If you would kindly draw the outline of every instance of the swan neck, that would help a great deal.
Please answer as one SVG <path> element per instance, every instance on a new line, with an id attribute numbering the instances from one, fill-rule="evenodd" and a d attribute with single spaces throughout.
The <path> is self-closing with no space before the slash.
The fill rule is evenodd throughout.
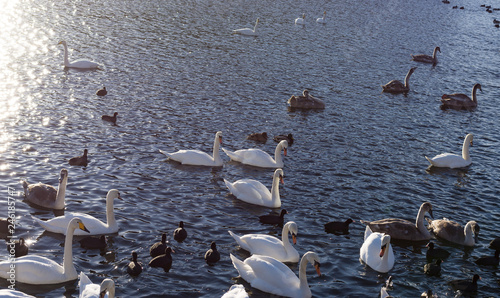
<path id="1" fill-rule="evenodd" d="M 470 141 L 467 137 L 464 141 L 462 151 L 462 158 L 465 160 L 470 160 L 470 152 L 469 154 Z"/>
<path id="2" fill-rule="evenodd" d="M 279 190 L 279 184 L 280 180 L 279 178 L 280 174 L 279 173 L 275 173 L 273 179 L 273 181 L 271 189 L 271 201 L 273 202 L 274 206 L 278 206 L 278 208 L 281 204 Z M 288 235 L 287 238 L 288 240 Z"/>
<path id="3" fill-rule="evenodd" d="M 213 150 L 213 157 L 215 164 L 219 163 L 221 161 L 220 150 L 219 151 L 220 145 L 219 136 L 216 136 L 214 141 Z"/>
<path id="4" fill-rule="evenodd" d="M 416 228 L 424 235 L 429 235 L 429 231 L 427 229 L 424 224 L 425 214 L 426 213 L 421 206 L 417 215 L 416 222 Z"/>
<path id="5" fill-rule="evenodd" d="M 410 70 L 405 77 L 405 88 L 409 88 L 409 80 L 412 73 L 411 74 L 411 70 Z"/>
<path id="6" fill-rule="evenodd" d="M 254 31 L 255 32 L 258 24 L 258 20 L 257 20 L 254 26 L 253 32 Z"/>
<path id="7" fill-rule="evenodd" d="M 436 60 L 437 56 L 437 48 L 435 48 L 433 52 L 433 60 L 435 60 L 436 62 L 437 58 Z"/>
<path id="8" fill-rule="evenodd" d="M 308 290 L 310 291 L 307 279 L 306 273 L 306 269 L 308 261 L 306 257 L 306 255 L 303 255 L 300 261 L 299 268 L 299 284 L 300 290 L 303 294 L 303 292 Z"/>
<path id="9" fill-rule="evenodd" d="M 287 224 L 285 224 L 282 231 L 282 241 L 284 248 L 285 246 L 285 251 L 288 252 L 288 250 L 291 246 L 289 239 L 289 225 Z"/>
<path id="10" fill-rule="evenodd" d="M 55 203 L 55 209 L 64 209 L 65 205 L 65 194 L 67 182 L 67 175 L 59 184 L 57 191 Z"/>
<path id="11" fill-rule="evenodd" d="M 63 43 L 62 46 L 63 44 L 64 50 L 64 65 L 67 66 L 69 65 L 68 54 L 68 50 L 67 45 Z"/>
<path id="12" fill-rule="evenodd" d="M 464 244 L 469 245 L 473 245 L 475 241 L 474 238 L 471 224 L 469 223 L 468 222 L 464 228 Z"/>
<path id="13" fill-rule="evenodd" d="M 476 105 L 477 103 L 477 95 L 476 97 L 477 90 L 477 86 L 474 86 L 472 92 L 471 96 L 472 100 Z"/>
<path id="14" fill-rule="evenodd" d="M 281 155 L 282 147 L 280 144 L 278 144 L 275 150 L 275 161 L 277 166 L 281 167 L 282 165 L 282 159 Z"/>
<path id="15" fill-rule="evenodd" d="M 106 202 L 106 218 L 107 222 L 106 224 L 108 228 L 115 227 L 117 227 L 117 225 L 114 213 L 114 199 L 110 197 L 107 197 Z"/>
<path id="16" fill-rule="evenodd" d="M 63 272 L 64 276 L 68 277 L 71 276 L 77 276 L 77 273 L 73 263 L 72 245 L 74 230 L 75 232 L 75 227 L 73 226 L 73 227 L 69 225 L 66 232 L 64 248 L 63 261 Z"/>

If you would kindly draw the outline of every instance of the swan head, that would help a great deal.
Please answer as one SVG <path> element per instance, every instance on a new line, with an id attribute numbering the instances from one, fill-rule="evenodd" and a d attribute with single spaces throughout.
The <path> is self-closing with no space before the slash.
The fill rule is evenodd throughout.
<path id="1" fill-rule="evenodd" d="M 62 168 L 60 172 L 59 183 L 63 183 L 61 182 L 68 177 L 68 173 L 67 169 Z"/>
<path id="2" fill-rule="evenodd" d="M 222 144 L 222 131 L 218 131 L 216 134 L 216 138 L 218 138 L 220 144 Z"/>
<path id="3" fill-rule="evenodd" d="M 435 50 L 435 51 L 439 51 L 441 53 L 440 47 L 436 47 Z"/>
<path id="4" fill-rule="evenodd" d="M 107 199 L 114 200 L 116 198 L 120 199 L 121 201 L 122 199 L 118 190 L 116 189 L 112 189 L 110 190 L 109 190 L 107 195 Z"/>
<path id="5" fill-rule="evenodd" d="M 305 19 L 305 13 L 303 13 L 302 18 L 303 19 Z"/>
<path id="6" fill-rule="evenodd" d="M 297 224 L 295 222 L 291 221 L 286 224 L 288 227 L 289 232 L 292 236 L 293 244 L 296 245 L 298 230 Z"/>
<path id="7" fill-rule="evenodd" d="M 381 246 L 381 250 L 379 255 L 381 259 L 382 258 L 388 253 L 390 244 L 390 239 L 391 239 L 390 235 L 384 234 L 382 237 Z"/>
<path id="8" fill-rule="evenodd" d="M 465 139 L 465 143 L 469 143 L 471 147 L 472 145 L 473 147 L 473 134 L 468 134 Z"/>
<path id="9" fill-rule="evenodd" d="M 100 286 L 99 298 L 101 298 L 105 297 L 106 294 L 109 290 L 110 295 L 109 295 L 110 297 L 114 296 L 115 288 L 115 284 L 113 280 L 108 278 L 104 280 L 103 281 Z"/>
<path id="10" fill-rule="evenodd" d="M 423 214 L 428 213 L 431 217 L 432 219 L 433 217 L 432 211 L 432 207 L 431 203 L 427 202 L 425 202 L 421 205 L 420 209 L 422 213 L 423 211 Z"/>
<path id="11" fill-rule="evenodd" d="M 58 45 L 61 44 L 65 46 L 67 46 L 67 42 L 65 41 L 60 41 L 58 44 Z"/>
<path id="12" fill-rule="evenodd" d="M 312 264 L 315 268 L 316 272 L 317 272 L 318 276 L 321 276 L 320 265 L 320 260 L 319 256 L 314 252 L 310 251 L 305 254 L 304 254 L 303 258 L 304 256 L 308 262 Z"/>
<path id="13" fill-rule="evenodd" d="M 284 184 L 284 178 L 283 180 L 284 174 L 284 173 L 282 169 L 280 168 L 278 169 L 276 169 L 274 173 L 274 177 L 279 177 L 280 182 L 283 184 Z M 285 211 L 287 214 L 286 210 L 284 210 L 281 212 Z"/>
<path id="14" fill-rule="evenodd" d="M 284 150 L 284 155 L 287 156 L 287 152 L 288 142 L 285 140 L 283 140 L 277 145 Z"/>
<path id="15" fill-rule="evenodd" d="M 308 97 L 309 93 L 309 92 L 307 89 L 303 91 L 303 95 L 304 97 Z"/>
<path id="16" fill-rule="evenodd" d="M 474 236 L 475 243 L 476 242 L 478 241 L 478 239 L 480 228 L 476 221 L 470 221 L 466 224 L 465 229 L 469 229 L 473 232 Z"/>
<path id="17" fill-rule="evenodd" d="M 409 75 L 413 74 L 416 69 L 418 68 L 416 67 L 412 67 L 409 71 L 408 75 L 409 73 Z"/>
<path id="18" fill-rule="evenodd" d="M 478 83 L 477 83 L 473 86 L 473 90 L 477 90 L 478 88 L 482 93 L 482 88 L 480 84 Z"/>
<path id="19" fill-rule="evenodd" d="M 90 232 L 85 226 L 80 218 L 76 217 L 69 222 L 68 227 L 70 228 L 77 229 L 77 228 L 84 231 L 88 233 L 90 233 Z"/>

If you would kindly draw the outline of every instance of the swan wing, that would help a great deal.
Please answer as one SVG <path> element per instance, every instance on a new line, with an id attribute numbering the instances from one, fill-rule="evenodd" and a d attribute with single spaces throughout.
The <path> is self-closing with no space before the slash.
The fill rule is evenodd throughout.
<path id="1" fill-rule="evenodd" d="M 423 54 L 418 54 L 420 55 L 412 55 L 412 60 L 420 62 L 430 63 L 434 63 L 435 62 L 432 56 L 427 55 Z"/>
<path id="2" fill-rule="evenodd" d="M 386 89 L 391 89 L 400 88 L 404 88 L 405 85 L 401 82 L 398 80 L 393 80 L 383 86 L 385 90 Z"/>
<path id="3" fill-rule="evenodd" d="M 35 298 L 35 296 L 29 295 L 22 292 L 16 290 L 6 289 L 1 289 L 0 292 L 0 297 L 5 298 L 11 298 L 9 297 L 16 298 Z"/>
<path id="4" fill-rule="evenodd" d="M 55 202 L 57 193 L 57 189 L 54 187 L 50 185 L 41 183 L 36 183 L 38 184 L 32 184 L 28 185 L 27 190 L 26 199 L 31 202 L 35 203 L 40 202 L 42 203 L 47 202 L 45 203 Z"/>
<path id="5" fill-rule="evenodd" d="M 367 224 L 373 232 L 384 233 L 390 235 L 394 239 L 417 241 L 426 239 L 425 235 L 422 235 L 416 227 L 415 224 L 407 220 L 392 218 L 386 219 L 375 221 L 370 222 L 362 221 L 362 223 Z"/>
<path id="6" fill-rule="evenodd" d="M 382 241 L 384 234 L 376 232 L 372 232 L 364 242 L 360 250 L 360 259 L 373 269 L 379 272 L 385 273 L 389 271 L 393 267 L 394 263 L 394 256 L 393 252 L 392 247 L 389 242 L 387 249 L 390 251 L 382 258 L 380 257 L 380 253 L 382 245 Z"/>
<path id="7" fill-rule="evenodd" d="M 428 159 L 431 163 L 434 166 L 439 167 L 443 167 L 456 168 L 465 167 L 471 164 L 471 160 L 466 160 L 461 156 L 455 154 L 449 153 L 444 153 L 436 156 L 431 159 Z"/>
<path id="8" fill-rule="evenodd" d="M 85 69 L 94 69 L 98 68 L 99 65 L 96 63 L 91 61 L 80 59 L 73 61 L 66 67 L 74 68 Z"/>
<path id="9" fill-rule="evenodd" d="M 429 226 L 435 234 L 437 236 L 444 239 L 454 243 L 460 244 L 464 244 L 465 240 L 464 227 L 457 223 L 446 219 L 440 220 L 433 220 L 429 222 Z"/>
<path id="10" fill-rule="evenodd" d="M 233 30 L 233 33 L 237 34 L 253 36 L 257 35 L 255 31 L 254 33 L 254 30 L 249 28 L 242 28 L 244 29 L 239 29 Z"/>
<path id="11" fill-rule="evenodd" d="M 20 282 L 31 284 L 54 284 L 64 282 L 68 280 L 64 273 L 63 267 L 54 261 L 45 257 L 34 255 L 30 255 L 17 258 L 15 262 L 16 280 Z M 9 276 L 10 267 L 12 263 L 8 261 L 0 262 L 0 277 L 7 279 Z"/>
<path id="12" fill-rule="evenodd" d="M 104 223 L 98 219 L 92 216 L 86 214 L 80 213 L 66 213 L 65 215 L 56 217 L 52 219 L 45 221 L 39 219 L 35 217 L 33 217 L 35 221 L 39 223 L 45 230 L 55 233 L 66 234 L 67 228 L 69 223 L 72 219 L 76 217 L 80 218 L 90 233 L 84 231 L 79 229 L 75 230 L 74 235 L 96 235 L 114 233 L 118 230 L 112 229 Z"/>
<path id="13" fill-rule="evenodd" d="M 242 179 L 232 183 L 226 180 L 224 180 L 227 187 L 234 196 L 240 200 L 244 201 L 248 203 L 260 205 L 265 205 L 267 202 L 271 202 L 272 197 L 270 192 L 263 184 L 258 181 L 251 179 Z"/>
<path id="14" fill-rule="evenodd" d="M 180 150 L 176 152 L 172 153 L 168 153 L 162 150 L 158 150 L 163 154 L 171 159 L 186 165 L 195 165 L 210 166 L 214 166 L 215 164 L 214 158 L 208 154 L 202 151 L 198 150 Z"/>
<path id="15" fill-rule="evenodd" d="M 239 161 L 245 164 L 261 167 L 274 167 L 278 166 L 279 167 L 273 157 L 263 150 L 259 149 L 251 148 L 253 149 L 244 149 L 235 151 L 234 154 L 238 156 Z"/>
<path id="16" fill-rule="evenodd" d="M 230 287 L 229 291 L 224 294 L 221 298 L 247 298 L 249 297 L 247 291 L 246 293 L 245 288 L 243 285 L 239 284 L 235 284 Z"/>

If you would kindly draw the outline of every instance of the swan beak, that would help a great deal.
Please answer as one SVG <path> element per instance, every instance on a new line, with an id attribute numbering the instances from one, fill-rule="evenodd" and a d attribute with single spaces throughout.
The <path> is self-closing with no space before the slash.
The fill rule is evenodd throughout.
<path id="1" fill-rule="evenodd" d="M 292 236 L 293 244 L 296 245 L 297 238 L 295 234 L 292 234 Z"/>
<path id="2" fill-rule="evenodd" d="M 284 181 L 283 176 L 280 175 L 279 179 L 280 177 L 280 181 L 283 185 L 284 183 Z M 288 212 L 287 211 L 287 213 L 288 213 Z"/>
<path id="3" fill-rule="evenodd" d="M 82 230 L 88 232 L 86 233 L 90 233 L 90 231 L 86 228 L 84 224 L 80 222 L 79 224 L 79 228 Z"/>
<path id="4" fill-rule="evenodd" d="M 61 40 L 58 44 L 58 45 L 61 44 L 62 44 L 62 42 Z"/>
<path id="5" fill-rule="evenodd" d="M 222 136 L 219 136 L 219 140 L 220 144 L 223 144 L 222 140 Z"/>
<path id="6" fill-rule="evenodd" d="M 320 263 L 316 261 L 315 260 L 314 266 L 319 277 L 320 275 L 321 277 L 320 264 Z"/>
<path id="7" fill-rule="evenodd" d="M 387 245 L 386 244 L 382 246 L 379 256 L 382 258 L 384 255 Z"/>
<path id="8" fill-rule="evenodd" d="M 284 148 L 284 155 L 287 156 L 287 148 Z"/>
<path id="9" fill-rule="evenodd" d="M 107 290 L 105 290 L 99 294 L 99 298 L 104 298 L 106 294 Z"/>

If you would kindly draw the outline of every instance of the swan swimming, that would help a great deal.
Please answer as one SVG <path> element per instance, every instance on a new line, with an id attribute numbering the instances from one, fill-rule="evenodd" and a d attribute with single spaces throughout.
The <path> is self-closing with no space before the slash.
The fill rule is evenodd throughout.
<path id="1" fill-rule="evenodd" d="M 295 19 L 295 24 L 301 25 L 305 25 L 305 14 L 303 14 L 301 19 L 300 17 Z"/>
<path id="2" fill-rule="evenodd" d="M 80 59 L 73 61 L 70 63 L 68 60 L 68 53 L 67 42 L 65 41 L 61 41 L 57 44 L 62 44 L 64 48 L 64 66 L 67 68 L 88 69 L 97 69 L 99 65 L 97 63 L 87 60 Z"/>
<path id="3" fill-rule="evenodd" d="M 326 11 L 324 11 L 323 16 L 324 17 L 318 18 L 317 18 L 316 22 L 322 24 L 326 24 Z"/>
<path id="4" fill-rule="evenodd" d="M 364 238 L 364 242 L 360 250 L 360 259 L 370 267 L 376 271 L 382 273 L 386 273 L 392 269 L 394 265 L 394 255 L 392 247 L 390 243 L 391 237 L 386 234 L 376 232 L 372 232 L 369 226 L 366 226 Z"/>
<path id="5" fill-rule="evenodd" d="M 77 217 L 81 219 L 85 225 L 90 231 L 89 235 L 93 235 L 110 234 L 118 232 L 118 225 L 115 218 L 113 207 L 113 202 L 115 198 L 121 199 L 119 191 L 114 188 L 107 193 L 106 202 L 106 217 L 107 223 L 105 223 L 95 217 L 81 213 L 65 213 L 65 214 L 46 221 L 41 220 L 35 217 L 33 217 L 35 221 L 39 223 L 44 229 L 50 232 L 64 234 L 67 230 L 63 228 L 74 218 Z M 86 235 L 81 231 L 75 231 L 75 235 Z"/>
<path id="6" fill-rule="evenodd" d="M 441 104 L 441 109 L 446 109 L 448 108 L 460 110 L 463 109 L 471 109 L 476 108 L 478 103 L 476 94 L 478 89 L 482 92 L 482 88 L 480 84 L 475 84 L 472 90 L 471 99 L 466 95 L 461 93 L 447 94 L 443 94 L 441 98 L 442 106 Z"/>
<path id="7" fill-rule="evenodd" d="M 30 184 L 29 185 L 27 181 L 23 181 L 23 185 L 25 196 L 26 201 L 45 208 L 54 209 L 60 210 L 65 208 L 65 195 L 66 187 L 68 179 L 68 171 L 64 168 L 60 170 L 59 185 L 56 190 L 53 186 L 41 183 L 34 184 Z"/>
<path id="8" fill-rule="evenodd" d="M 15 266 L 16 273 L 15 278 L 18 282 L 29 284 L 34 284 L 38 285 L 45 284 L 56 284 L 78 279 L 78 275 L 73 263 L 72 242 L 74 233 L 76 229 L 83 231 L 89 232 L 80 218 L 73 218 L 68 224 L 65 239 L 63 261 L 63 265 L 62 266 L 52 260 L 45 257 L 34 255 L 28 255 L 16 259 Z M 9 273 L 12 263 L 9 261 L 2 261 L 0 264 L 0 278 L 9 279 Z"/>
<path id="9" fill-rule="evenodd" d="M 257 18 L 256 22 L 253 29 L 247 28 L 233 30 L 233 33 L 236 34 L 244 35 L 249 36 L 257 36 L 256 29 L 259 22 L 259 18 Z"/>
<path id="10" fill-rule="evenodd" d="M 281 262 L 295 263 L 299 262 L 299 254 L 295 248 L 290 243 L 288 235 L 289 233 L 292 235 L 293 243 L 296 244 L 296 236 L 298 232 L 297 223 L 290 221 L 283 226 L 282 233 L 282 240 L 270 235 L 262 234 L 246 234 L 241 236 L 237 235 L 230 231 L 227 232 L 233 237 L 240 247 L 255 255 L 263 255 L 272 257 Z"/>
<path id="11" fill-rule="evenodd" d="M 288 141 L 283 140 L 276 146 L 275 153 L 275 157 L 274 159 L 266 152 L 260 149 L 243 149 L 235 151 L 231 151 L 224 148 L 221 149 L 229 156 L 231 160 L 254 166 L 268 168 L 281 168 L 285 165 L 280 154 L 283 149 L 285 157 L 287 154 Z"/>
<path id="12" fill-rule="evenodd" d="M 79 286 L 79 298 L 115 298 L 115 284 L 113 280 L 109 278 L 104 279 L 100 284 L 94 284 L 88 277 L 84 272 L 81 272 L 79 277 L 80 279 L 78 284 Z M 109 293 L 106 295 L 104 294 Z"/>
<path id="13" fill-rule="evenodd" d="M 468 134 L 465 138 L 463 143 L 462 150 L 462 157 L 456 154 L 448 153 L 443 153 L 436 156 L 432 158 L 425 157 L 430 163 L 433 166 L 437 167 L 460 168 L 469 166 L 472 162 L 470 156 L 469 147 L 473 145 L 473 134 Z"/>
<path id="14" fill-rule="evenodd" d="M 215 135 L 214 143 L 213 148 L 213 155 L 211 156 L 206 153 L 199 150 L 180 150 L 176 152 L 172 153 L 168 153 L 162 150 L 158 150 L 165 155 L 170 159 L 181 163 L 187 165 L 210 166 L 214 166 L 218 167 L 223 165 L 223 162 L 220 156 L 219 148 L 222 143 L 222 132 L 218 131 Z"/>
<path id="15" fill-rule="evenodd" d="M 477 241 L 480 229 L 479 225 L 474 221 L 470 221 L 463 227 L 458 223 L 445 218 L 438 220 L 428 220 L 429 224 L 429 228 L 432 230 L 435 235 L 446 240 L 457 244 L 471 247 L 474 246 Z"/>
<path id="16" fill-rule="evenodd" d="M 393 93 L 397 94 L 398 93 L 407 93 L 410 89 L 409 80 L 411 76 L 414 72 L 417 67 L 412 67 L 408 72 L 406 76 L 405 77 L 405 82 L 404 84 L 398 80 L 393 80 L 388 83 L 384 85 L 382 85 L 383 91 L 384 92 Z"/>
<path id="17" fill-rule="evenodd" d="M 412 56 L 412 60 L 414 61 L 426 63 L 430 63 L 434 65 L 437 64 L 438 60 L 437 59 L 437 53 L 438 51 L 441 52 L 440 47 L 435 47 L 433 53 L 433 55 L 431 56 L 423 54 L 415 55 L 410 55 Z"/>
<path id="18" fill-rule="evenodd" d="M 252 179 L 241 179 L 232 183 L 225 179 L 224 180 L 226 186 L 233 195 L 238 199 L 251 204 L 259 205 L 271 208 L 277 208 L 281 207 L 281 202 L 279 192 L 279 182 L 284 183 L 283 178 L 284 174 L 282 169 L 276 169 L 273 175 L 273 179 L 272 186 L 270 191 L 259 181 Z"/>
<path id="19" fill-rule="evenodd" d="M 234 255 L 230 254 L 233 265 L 239 273 L 241 277 L 251 284 L 251 286 L 265 292 L 281 296 L 296 298 L 313 297 L 307 281 L 306 270 L 307 263 L 311 263 L 315 268 L 318 276 L 321 276 L 320 267 L 320 259 L 316 253 L 309 251 L 304 254 L 301 259 L 299 265 L 299 277 L 285 264 L 269 256 L 253 255 L 243 261 L 237 259 Z"/>

